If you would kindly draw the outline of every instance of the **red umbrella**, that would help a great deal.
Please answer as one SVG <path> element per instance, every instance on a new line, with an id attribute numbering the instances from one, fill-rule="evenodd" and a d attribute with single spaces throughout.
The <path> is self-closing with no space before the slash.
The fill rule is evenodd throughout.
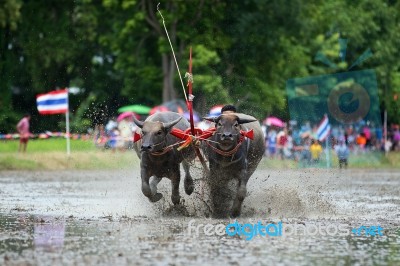
<path id="1" fill-rule="evenodd" d="M 285 123 L 283 121 L 276 117 L 269 117 L 265 119 L 264 122 L 266 125 L 271 126 L 284 127 L 285 125 Z"/>
<path id="2" fill-rule="evenodd" d="M 178 100 L 174 100 L 166 102 L 163 103 L 162 106 L 166 107 L 169 111 L 176 112 L 180 114 L 182 114 L 186 111 L 188 111 L 187 106 L 185 101 L 180 99 L 176 99 Z"/>
<path id="3" fill-rule="evenodd" d="M 188 111 L 187 106 L 185 101 L 178 99 L 176 100 L 174 100 L 162 103 L 161 105 L 156 106 L 151 109 L 149 115 L 153 114 L 157 112 L 162 112 L 167 111 L 176 112 L 180 114 L 184 114 L 184 112 Z"/>
<path id="4" fill-rule="evenodd" d="M 139 115 L 135 114 L 137 113 L 131 112 L 124 112 L 122 113 L 118 116 L 117 121 L 119 122 L 126 118 L 132 118 L 134 116 L 138 119 L 140 119 Z"/>
<path id="5" fill-rule="evenodd" d="M 167 107 L 162 105 L 159 105 L 154 107 L 150 110 L 149 114 L 151 115 L 157 112 L 161 112 L 170 111 Z"/>

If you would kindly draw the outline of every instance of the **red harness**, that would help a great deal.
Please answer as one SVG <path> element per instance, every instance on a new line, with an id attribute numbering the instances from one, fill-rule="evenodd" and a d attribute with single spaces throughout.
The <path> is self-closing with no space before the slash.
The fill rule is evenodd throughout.
<path id="1" fill-rule="evenodd" d="M 237 144 L 232 150 L 228 151 L 224 151 L 220 149 L 216 148 L 218 147 L 212 146 L 208 141 L 207 144 L 213 151 L 214 151 L 219 154 L 223 156 L 231 156 L 236 153 L 238 149 L 244 141 L 245 137 L 242 133 Z"/>
<path id="2" fill-rule="evenodd" d="M 228 151 L 224 151 L 212 145 L 206 140 L 215 134 L 217 128 L 211 128 L 203 131 L 202 129 L 198 128 L 194 128 L 195 136 L 191 135 L 191 128 L 189 128 L 184 131 L 177 128 L 173 128 L 170 132 L 170 134 L 180 139 L 184 140 L 184 143 L 180 142 L 176 144 L 170 145 L 164 148 L 160 151 L 151 153 L 153 155 L 158 156 L 163 155 L 172 150 L 173 146 L 181 144 L 177 150 L 179 151 L 184 148 L 185 148 L 195 141 L 206 141 L 208 146 L 214 151 L 219 154 L 223 156 L 230 156 L 236 153 L 246 137 L 252 139 L 254 138 L 254 134 L 253 130 L 246 131 L 242 130 L 240 132 L 241 136 L 236 146 L 232 150 Z M 135 132 L 134 137 L 134 143 L 141 139 L 141 135 Z"/>
<path id="3" fill-rule="evenodd" d="M 184 131 L 174 128 L 172 129 L 171 134 L 181 139 L 186 139 L 185 143 L 180 147 L 177 149 L 184 147 L 185 147 L 190 144 L 193 140 L 202 140 L 206 141 L 208 146 L 210 146 L 212 150 L 221 155 L 226 156 L 230 156 L 236 153 L 238 149 L 241 145 L 245 138 L 246 137 L 252 139 L 254 138 L 254 134 L 253 130 L 247 131 L 245 131 L 241 130 L 240 132 L 241 136 L 236 146 L 232 150 L 228 151 L 224 151 L 213 146 L 206 140 L 215 134 L 216 130 L 215 126 L 214 128 L 211 128 L 204 131 L 198 128 L 195 128 L 195 132 L 197 136 L 194 136 L 190 135 L 190 128 Z"/>

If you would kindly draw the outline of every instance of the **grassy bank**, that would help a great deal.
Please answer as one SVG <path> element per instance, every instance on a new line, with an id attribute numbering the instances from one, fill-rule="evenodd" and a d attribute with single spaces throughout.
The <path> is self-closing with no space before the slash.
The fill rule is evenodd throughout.
<path id="1" fill-rule="evenodd" d="M 8 141 L 0 142 L 0 170 L 50 170 L 73 169 L 120 169 L 129 167 L 138 166 L 139 161 L 136 155 L 133 151 L 119 152 L 113 152 L 109 150 L 97 149 L 91 141 L 71 140 L 71 156 L 68 157 L 66 153 L 66 141 L 63 139 L 49 139 L 45 140 L 31 140 L 28 144 L 27 153 L 17 153 L 19 141 Z"/>
<path id="2" fill-rule="evenodd" d="M 367 152 L 369 153 L 355 154 L 351 154 L 349 158 L 348 168 L 375 169 L 389 169 L 400 169 L 400 152 L 391 152 L 386 155 L 381 152 Z M 284 160 L 276 159 L 264 158 L 260 165 L 262 167 L 274 169 L 291 169 L 304 168 L 300 163 L 293 160 Z M 333 151 L 331 153 L 331 168 L 338 168 L 339 166 L 337 157 Z M 311 167 L 322 168 L 326 168 L 326 160 L 323 154 L 321 161 L 317 164 L 311 166 Z"/>
<path id="3" fill-rule="evenodd" d="M 129 167 L 139 167 L 139 161 L 136 155 L 133 151 L 119 152 L 113 152 L 109 150 L 103 150 L 95 147 L 92 141 L 71 140 L 71 156 L 67 158 L 66 151 L 66 143 L 65 139 L 49 139 L 45 140 L 31 140 L 28 144 L 27 154 L 21 154 L 17 153 L 19 142 L 14 140 L 12 141 L 0 141 L 0 170 L 50 170 L 73 169 L 121 169 Z M 386 168 L 394 168 L 400 169 L 400 153 L 390 153 L 386 156 L 382 153 L 375 152 L 356 155 L 351 155 L 349 161 L 349 168 L 363 168 L 367 169 Z M 295 169 L 301 167 L 299 163 L 292 160 L 284 160 L 264 158 L 259 167 L 273 169 Z M 338 163 L 337 158 L 332 151 L 332 168 L 338 168 Z M 316 167 L 325 168 L 326 162 L 322 162 Z"/>

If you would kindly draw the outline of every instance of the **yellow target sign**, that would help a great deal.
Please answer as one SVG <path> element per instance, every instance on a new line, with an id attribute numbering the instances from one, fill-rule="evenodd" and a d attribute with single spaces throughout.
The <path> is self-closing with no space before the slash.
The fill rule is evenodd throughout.
<path id="1" fill-rule="evenodd" d="M 328 106 L 329 114 L 335 118 L 339 122 L 347 124 L 356 122 L 361 120 L 365 118 L 369 112 L 371 103 L 369 94 L 364 87 L 357 83 L 348 84 L 339 84 L 332 89 L 329 94 L 328 101 Z M 350 112 L 345 112 L 341 107 L 341 96 L 347 95 L 345 94 L 350 94 L 351 100 L 347 103 L 350 104 L 356 102 L 358 107 Z"/>

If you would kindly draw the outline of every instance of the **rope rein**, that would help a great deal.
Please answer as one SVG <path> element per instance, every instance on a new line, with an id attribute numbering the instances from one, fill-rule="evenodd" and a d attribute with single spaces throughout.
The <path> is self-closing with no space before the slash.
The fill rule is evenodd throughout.
<path id="1" fill-rule="evenodd" d="M 174 144 L 169 145 L 165 147 L 160 151 L 154 152 L 150 152 L 150 154 L 155 156 L 159 156 L 163 155 L 172 150 L 174 146 L 183 144 L 185 142 L 183 141 L 179 142 L 178 142 Z M 157 143 L 156 145 L 158 145 Z"/>
<path id="2" fill-rule="evenodd" d="M 228 151 L 224 151 L 220 149 L 216 148 L 218 147 L 212 146 L 208 141 L 207 144 L 212 150 L 221 155 L 226 157 L 234 155 L 237 151 L 243 142 L 245 138 L 242 134 L 237 144 L 232 150 Z"/>

